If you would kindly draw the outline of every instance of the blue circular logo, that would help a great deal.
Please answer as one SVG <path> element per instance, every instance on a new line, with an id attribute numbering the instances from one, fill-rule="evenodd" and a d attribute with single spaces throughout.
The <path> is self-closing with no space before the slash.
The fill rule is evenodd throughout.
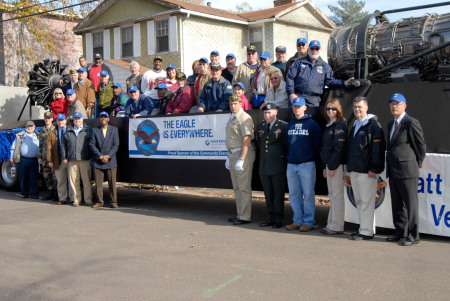
<path id="1" fill-rule="evenodd" d="M 210 145 L 210 141 L 209 140 L 205 140 L 205 145 L 209 146 Z"/>
<path id="2" fill-rule="evenodd" d="M 387 185 L 386 181 L 385 181 L 380 177 L 378 177 L 377 184 L 377 188 L 375 204 L 375 209 L 377 209 L 384 202 L 385 196 L 385 192 Z M 357 206 L 354 199 L 354 195 L 352 187 L 347 187 L 347 195 L 352 205 L 356 208 L 357 208 Z"/>
<path id="3" fill-rule="evenodd" d="M 146 156 L 151 156 L 157 149 L 160 139 L 159 130 L 154 122 L 150 120 L 145 120 L 139 124 L 136 131 L 132 131 L 135 136 L 135 143 L 137 148 L 139 152 Z"/>

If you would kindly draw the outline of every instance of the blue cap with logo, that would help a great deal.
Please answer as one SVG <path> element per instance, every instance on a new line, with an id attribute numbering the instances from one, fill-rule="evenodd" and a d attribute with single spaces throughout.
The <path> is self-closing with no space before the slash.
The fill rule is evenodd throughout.
<path id="1" fill-rule="evenodd" d="M 67 117 L 63 114 L 58 114 L 56 120 L 65 120 L 66 118 Z"/>
<path id="2" fill-rule="evenodd" d="M 292 106 L 302 106 L 306 105 L 306 102 L 304 98 L 299 96 L 295 98 L 294 98 Z"/>
<path id="3" fill-rule="evenodd" d="M 77 71 L 78 72 L 87 72 L 87 71 L 84 67 L 80 67 Z"/>
<path id="4" fill-rule="evenodd" d="M 82 114 L 79 112 L 75 112 L 73 116 L 75 118 L 82 118 Z"/>
<path id="5" fill-rule="evenodd" d="M 109 76 L 109 75 L 108 71 L 104 70 L 103 69 L 100 73 L 100 76 Z"/>
<path id="6" fill-rule="evenodd" d="M 134 92 L 138 91 L 137 87 L 134 85 L 133 85 L 129 87 L 129 92 Z"/>
<path id="7" fill-rule="evenodd" d="M 176 69 L 176 66 L 172 64 L 171 64 L 167 66 L 166 70 L 171 69 Z"/>
<path id="8" fill-rule="evenodd" d="M 158 89 L 168 89 L 168 87 L 165 83 L 161 83 L 155 88 Z"/>
<path id="9" fill-rule="evenodd" d="M 107 112 L 103 111 L 99 114 L 99 117 L 105 116 L 109 118 L 109 114 Z"/>
<path id="10" fill-rule="evenodd" d="M 237 85 L 240 86 L 244 91 L 245 89 L 245 87 L 243 83 L 242 82 L 238 82 L 234 84 L 233 87 Z"/>
<path id="11" fill-rule="evenodd" d="M 236 56 L 232 53 L 228 53 L 226 56 L 226 58 L 231 57 L 235 59 L 236 59 Z"/>
<path id="12" fill-rule="evenodd" d="M 319 41 L 318 40 L 314 40 L 310 42 L 309 47 L 309 48 L 316 47 L 321 48 L 321 45 Z"/>
<path id="13" fill-rule="evenodd" d="M 403 102 L 407 103 L 406 99 L 402 94 L 398 93 L 394 93 L 390 98 L 389 102 L 394 100 L 395 101 L 400 102 L 398 103 Z"/>
<path id="14" fill-rule="evenodd" d="M 76 93 L 73 89 L 69 89 L 66 91 L 66 95 L 72 95 Z"/>
<path id="15" fill-rule="evenodd" d="M 213 50 L 210 54 L 212 55 L 213 54 L 219 56 L 220 56 L 219 52 L 217 50 Z"/>
<path id="16" fill-rule="evenodd" d="M 207 58 L 203 57 L 198 60 L 201 61 L 202 61 L 208 64 L 209 62 L 209 60 Z"/>
<path id="17" fill-rule="evenodd" d="M 265 59 L 270 58 L 271 58 L 271 54 L 267 51 L 262 51 L 260 54 L 259 58 Z"/>
<path id="18" fill-rule="evenodd" d="M 298 38 L 297 40 L 297 44 L 302 43 L 307 44 L 307 39 L 303 37 L 304 38 Z"/>
<path id="19" fill-rule="evenodd" d="M 120 87 L 121 88 L 122 87 L 120 83 L 116 82 L 117 83 L 114 83 L 112 87 L 116 87 L 116 88 Z"/>

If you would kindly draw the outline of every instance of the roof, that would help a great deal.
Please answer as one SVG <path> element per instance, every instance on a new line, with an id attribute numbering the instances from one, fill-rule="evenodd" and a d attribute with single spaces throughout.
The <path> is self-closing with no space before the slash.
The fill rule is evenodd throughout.
<path id="1" fill-rule="evenodd" d="M 248 22 L 254 21 L 273 18 L 278 16 L 284 13 L 291 11 L 292 9 L 305 4 L 308 0 L 303 0 L 303 1 L 281 5 L 276 7 L 260 10 L 243 13 L 241 13 L 242 16 L 246 18 Z"/>

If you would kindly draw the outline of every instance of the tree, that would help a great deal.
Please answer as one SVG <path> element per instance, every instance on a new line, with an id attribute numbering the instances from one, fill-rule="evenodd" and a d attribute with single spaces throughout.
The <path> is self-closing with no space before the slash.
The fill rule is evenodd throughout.
<path id="1" fill-rule="evenodd" d="M 368 14 L 368 11 L 362 11 L 365 5 L 365 1 L 347 0 L 339 0 L 338 3 L 340 7 L 331 5 L 327 6 L 334 15 L 329 17 L 336 25 L 341 26 L 353 26 L 357 24 L 362 20 L 364 16 Z"/>

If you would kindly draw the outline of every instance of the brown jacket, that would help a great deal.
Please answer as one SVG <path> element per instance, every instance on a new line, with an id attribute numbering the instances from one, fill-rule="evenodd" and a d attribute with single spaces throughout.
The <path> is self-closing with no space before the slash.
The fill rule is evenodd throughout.
<path id="1" fill-rule="evenodd" d="M 95 89 L 94 85 L 89 79 L 85 79 L 80 86 L 79 82 L 74 85 L 74 89 L 76 93 L 77 98 L 83 105 L 86 109 L 88 109 L 92 108 L 95 104 Z"/>
<path id="2" fill-rule="evenodd" d="M 58 127 L 56 127 L 56 128 L 47 134 L 47 160 L 49 163 L 53 163 L 53 169 L 55 170 L 59 169 L 59 167 L 61 164 L 60 156 L 58 150 Z"/>
<path id="3" fill-rule="evenodd" d="M 198 104 L 200 103 L 200 99 L 199 98 L 202 92 L 204 86 L 207 81 L 212 78 L 210 71 L 208 71 L 202 76 L 197 76 L 194 86 L 194 92 L 196 100 L 197 105 Z M 196 88 L 197 86 L 197 82 L 199 81 L 199 77 L 200 79 L 199 87 L 198 92 Z"/>

